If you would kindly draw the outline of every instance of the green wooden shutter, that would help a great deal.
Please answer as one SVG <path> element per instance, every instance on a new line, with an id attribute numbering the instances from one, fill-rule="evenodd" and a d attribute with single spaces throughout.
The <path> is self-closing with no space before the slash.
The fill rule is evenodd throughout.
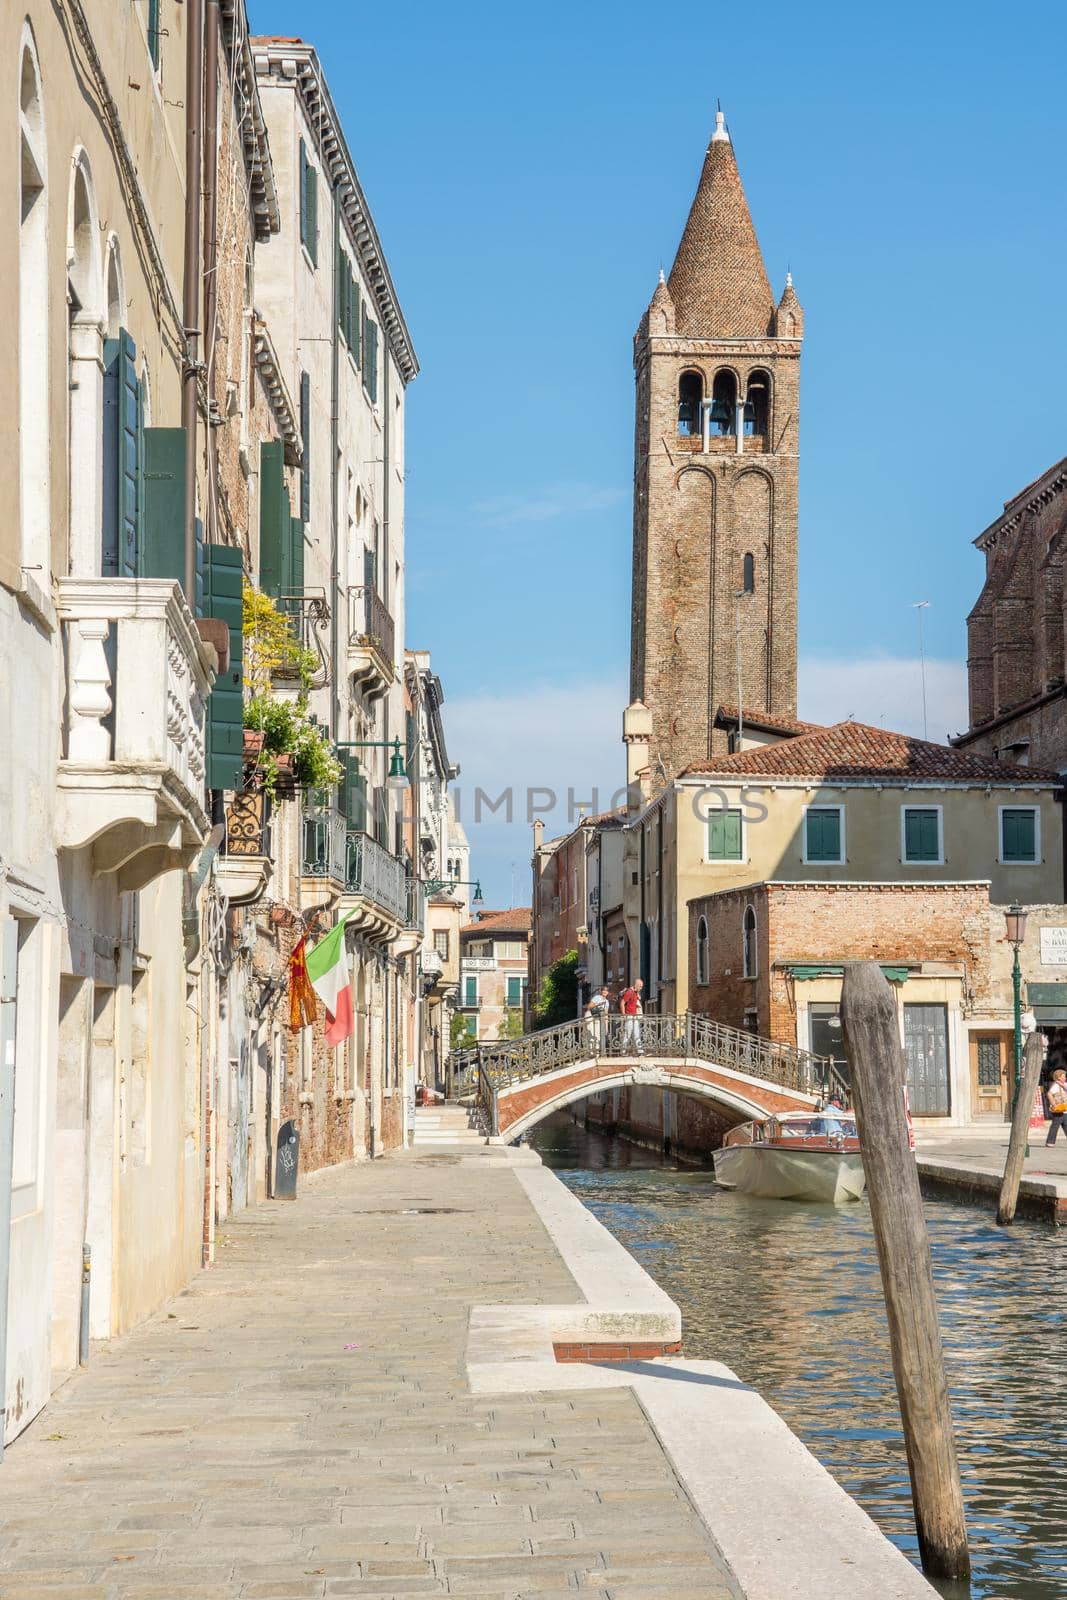
<path id="1" fill-rule="evenodd" d="M 160 63 L 161 47 L 160 0 L 148 0 L 147 32 L 150 55 L 154 67 L 158 70 Z"/>
<path id="2" fill-rule="evenodd" d="M 310 521 L 310 378 L 308 373 L 302 371 L 300 379 L 300 423 L 302 443 L 302 458 L 300 504 L 300 515 L 304 522 Z"/>
<path id="3" fill-rule="evenodd" d="M 301 137 L 299 141 L 299 217 L 300 237 L 303 244 L 308 248 L 308 163 L 305 143 Z"/>
<path id="4" fill-rule="evenodd" d="M 313 264 L 317 265 L 318 218 L 317 212 L 318 176 L 317 170 L 309 163 L 307 169 L 308 236 L 307 247 Z"/>
<path id="5" fill-rule="evenodd" d="M 350 271 L 349 276 L 349 320 L 348 343 L 357 367 L 361 365 L 361 296 L 358 282 Z"/>
<path id="6" fill-rule="evenodd" d="M 1006 862 L 1031 863 L 1036 860 L 1036 816 L 1034 811 L 1029 809 L 1006 809 L 1001 813 L 1002 831 L 1002 860 Z"/>
<path id="7" fill-rule="evenodd" d="M 806 854 L 808 862 L 839 862 L 841 853 L 840 824 L 840 813 L 835 809 L 811 808 L 806 814 Z"/>
<path id="8" fill-rule="evenodd" d="M 290 517 L 290 526 L 289 590 L 294 594 L 302 595 L 304 591 L 304 523 L 300 518 Z"/>
<path id="9" fill-rule="evenodd" d="M 243 778 L 243 699 L 242 552 L 233 546 L 207 545 L 204 552 L 204 592 L 206 615 L 226 621 L 229 630 L 230 658 L 227 671 L 218 677 L 209 697 L 207 712 L 207 785 L 209 789 L 240 789 Z"/>
<path id="10" fill-rule="evenodd" d="M 377 404 L 378 384 L 378 324 L 368 317 L 365 322 L 363 377 L 372 404 Z"/>
<path id="11" fill-rule="evenodd" d="M 262 590 L 276 599 L 281 595 L 286 576 L 285 569 L 289 563 L 288 552 L 291 541 L 288 500 L 284 479 L 284 446 L 279 440 L 261 444 L 259 584 Z"/>
<path id="12" fill-rule="evenodd" d="M 149 578 L 164 578 L 184 582 L 186 500 L 185 477 L 185 430 L 180 427 L 143 429 L 143 531 L 140 574 Z"/>
<path id="13" fill-rule="evenodd" d="M 939 858 L 938 813 L 930 808 L 908 808 L 905 813 L 905 860 L 912 862 L 937 862 Z"/>
<path id="14" fill-rule="evenodd" d="M 103 506 L 102 575 L 133 577 L 138 575 L 143 518 L 142 491 L 143 425 L 143 396 L 136 372 L 136 345 L 127 331 L 121 329 L 117 338 L 104 343 Z"/>
<path id="15" fill-rule="evenodd" d="M 709 814 L 708 822 L 709 830 L 709 858 L 713 860 L 738 861 L 742 860 L 741 841 L 741 812 L 734 810 L 725 810 L 717 809 Z"/>

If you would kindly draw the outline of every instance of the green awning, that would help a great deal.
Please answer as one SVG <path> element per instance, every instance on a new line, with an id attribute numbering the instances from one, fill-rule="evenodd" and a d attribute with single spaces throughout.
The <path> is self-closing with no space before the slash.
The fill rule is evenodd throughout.
<path id="1" fill-rule="evenodd" d="M 1029 983 L 1026 987 L 1027 1000 L 1029 1007 L 1033 1012 L 1038 1026 L 1067 1026 L 1067 982 L 1044 984 Z"/>
<path id="2" fill-rule="evenodd" d="M 788 962 L 780 964 L 795 980 L 808 981 L 823 977 L 832 977 L 841 978 L 843 974 L 843 964 L 835 964 L 797 963 Z M 902 983 L 906 982 L 912 969 L 907 966 L 881 964 L 881 970 L 890 983 Z"/>

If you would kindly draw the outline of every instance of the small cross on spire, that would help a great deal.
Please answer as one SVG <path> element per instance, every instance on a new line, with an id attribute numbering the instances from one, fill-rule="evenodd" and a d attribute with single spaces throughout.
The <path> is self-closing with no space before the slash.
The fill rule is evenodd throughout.
<path id="1" fill-rule="evenodd" d="M 725 125 L 725 117 L 721 107 L 721 101 L 717 101 L 717 108 L 715 120 L 715 127 L 711 142 L 725 142 L 730 143 L 730 136 Z"/>

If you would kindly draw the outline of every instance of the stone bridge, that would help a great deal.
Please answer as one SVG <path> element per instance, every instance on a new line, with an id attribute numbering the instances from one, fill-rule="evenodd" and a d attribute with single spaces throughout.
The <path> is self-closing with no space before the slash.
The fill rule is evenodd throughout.
<path id="1" fill-rule="evenodd" d="M 639 1020 L 640 1051 L 626 1035 L 623 1019 L 578 1020 L 511 1041 L 484 1043 L 450 1057 L 452 1092 L 475 1096 L 487 1130 L 507 1143 L 518 1139 L 549 1114 L 591 1094 L 637 1083 L 707 1100 L 738 1122 L 791 1110 L 808 1110 L 832 1088 L 846 1089 L 831 1060 L 687 1013 L 679 1016 L 645 1016 Z"/>

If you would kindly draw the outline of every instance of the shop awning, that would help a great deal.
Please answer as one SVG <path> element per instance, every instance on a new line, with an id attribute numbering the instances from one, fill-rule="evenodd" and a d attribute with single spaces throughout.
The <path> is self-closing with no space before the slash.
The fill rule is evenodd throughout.
<path id="1" fill-rule="evenodd" d="M 1067 1026 L 1067 982 L 1061 983 L 1041 984 L 1029 983 L 1026 987 L 1028 1005 L 1033 1012 L 1038 1027 L 1051 1026 Z"/>
<path id="2" fill-rule="evenodd" d="M 807 981 L 824 977 L 842 978 L 843 974 L 843 964 L 785 962 L 775 964 L 780 966 L 796 980 Z M 881 970 L 890 983 L 903 983 L 907 980 L 912 969 L 905 965 L 880 964 Z"/>

